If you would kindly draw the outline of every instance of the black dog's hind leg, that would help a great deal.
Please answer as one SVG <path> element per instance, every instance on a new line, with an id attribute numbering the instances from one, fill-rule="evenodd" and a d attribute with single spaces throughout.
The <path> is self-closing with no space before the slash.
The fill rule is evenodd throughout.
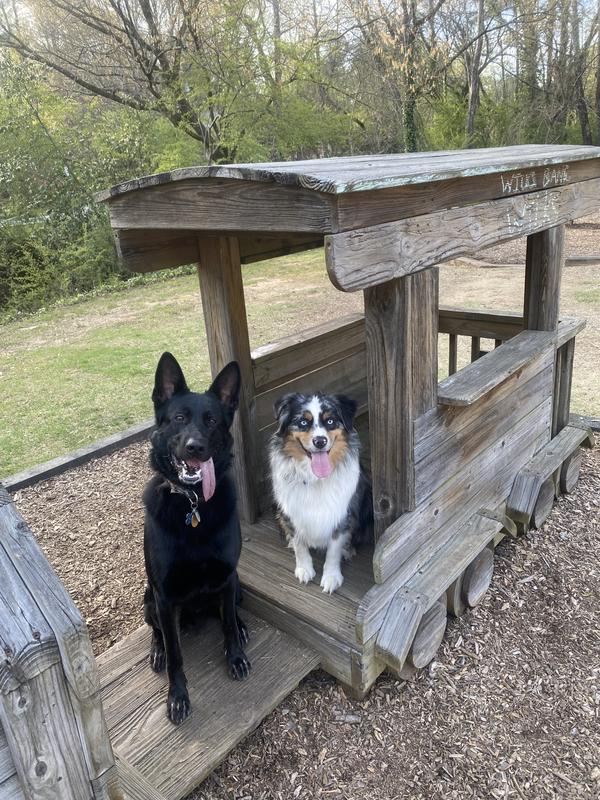
<path id="1" fill-rule="evenodd" d="M 152 629 L 152 638 L 149 658 L 152 669 L 157 673 L 161 672 L 165 669 L 166 659 L 165 649 L 163 636 L 159 624 L 153 590 L 150 586 L 146 586 L 144 594 L 144 617 L 145 621 Z"/>
<path id="2" fill-rule="evenodd" d="M 179 641 L 177 612 L 175 607 L 155 592 L 156 611 L 165 648 L 167 673 L 169 684 L 167 703 L 167 715 L 174 724 L 180 724 L 188 717 L 191 711 L 191 705 L 187 687 L 187 682 L 183 668 L 183 661 Z"/>
<path id="3" fill-rule="evenodd" d="M 243 680 L 247 678 L 251 669 L 251 665 L 243 649 L 243 643 L 248 642 L 248 630 L 237 614 L 236 605 L 236 597 L 239 583 L 235 572 L 221 592 L 221 612 L 222 626 L 225 642 L 225 649 L 226 659 L 230 676 L 236 680 Z"/>

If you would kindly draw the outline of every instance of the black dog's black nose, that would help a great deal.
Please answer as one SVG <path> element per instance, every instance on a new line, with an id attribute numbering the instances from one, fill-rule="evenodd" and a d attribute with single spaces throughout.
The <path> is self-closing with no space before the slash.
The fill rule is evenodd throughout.
<path id="1" fill-rule="evenodd" d="M 201 458 L 205 455 L 206 451 L 206 447 L 204 443 L 197 439 L 189 438 L 185 443 L 185 450 L 186 456 L 191 457 Z"/>
<path id="2" fill-rule="evenodd" d="M 325 448 L 327 444 L 327 437 L 323 436 L 317 436 L 312 439 L 313 443 L 316 448 L 321 449 Z"/>

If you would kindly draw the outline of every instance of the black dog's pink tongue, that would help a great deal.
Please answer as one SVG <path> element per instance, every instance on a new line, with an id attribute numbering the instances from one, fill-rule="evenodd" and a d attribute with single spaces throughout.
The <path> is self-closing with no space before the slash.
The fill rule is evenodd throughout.
<path id="1" fill-rule="evenodd" d="M 199 462 L 202 469 L 202 488 L 204 500 L 207 501 L 213 496 L 216 486 L 216 481 L 213 461 L 211 457 L 207 462 Z"/>
<path id="2" fill-rule="evenodd" d="M 331 474 L 332 470 L 329 454 L 326 452 L 321 451 L 312 453 L 311 462 L 311 467 L 314 474 L 319 478 L 323 478 L 327 477 Z"/>

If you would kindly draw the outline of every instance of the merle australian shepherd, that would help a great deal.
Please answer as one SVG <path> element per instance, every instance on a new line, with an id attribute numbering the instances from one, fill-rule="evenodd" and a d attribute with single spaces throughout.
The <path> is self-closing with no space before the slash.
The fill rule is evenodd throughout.
<path id="1" fill-rule="evenodd" d="M 356 402 L 347 396 L 318 394 L 287 394 L 274 404 L 278 427 L 270 442 L 270 462 L 273 491 L 279 523 L 295 553 L 296 564 L 295 575 L 301 583 L 309 583 L 316 575 L 309 548 L 325 550 L 326 556 L 320 584 L 324 592 L 332 593 L 342 585 L 341 560 L 349 555 L 372 534 L 372 494 L 370 484 L 360 466 L 358 436 L 353 424 Z"/>
<path id="2" fill-rule="evenodd" d="M 232 439 L 230 429 L 239 398 L 240 372 L 237 363 L 231 362 L 220 372 L 206 393 L 200 394 L 189 390 L 179 364 L 170 353 L 164 353 L 157 366 L 153 398 L 157 427 L 152 437 L 151 464 L 156 474 L 146 486 L 143 497 L 145 507 L 144 550 L 148 583 L 144 599 L 145 620 L 152 627 L 151 666 L 157 673 L 166 667 L 169 684 L 166 714 L 173 723 L 180 724 L 189 714 L 191 709 L 179 640 L 180 615 L 197 618 L 218 609 L 221 616 L 228 672 L 233 679 L 242 680 L 248 676 L 251 666 L 242 648 L 248 639 L 247 628 L 236 613 L 240 592 L 236 569 L 241 549 L 241 537 L 234 490 L 228 471 L 231 460 Z"/>

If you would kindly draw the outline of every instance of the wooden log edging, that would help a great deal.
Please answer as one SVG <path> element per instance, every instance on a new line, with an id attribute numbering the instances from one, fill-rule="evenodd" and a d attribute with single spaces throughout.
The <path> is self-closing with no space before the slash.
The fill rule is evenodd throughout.
<path id="1" fill-rule="evenodd" d="M 141 441 L 149 437 L 155 426 L 154 420 L 148 420 L 116 433 L 64 455 L 39 464 L 4 478 L 0 481 L 7 491 L 14 492 L 63 473 L 99 457 L 115 452 L 136 442 Z"/>

